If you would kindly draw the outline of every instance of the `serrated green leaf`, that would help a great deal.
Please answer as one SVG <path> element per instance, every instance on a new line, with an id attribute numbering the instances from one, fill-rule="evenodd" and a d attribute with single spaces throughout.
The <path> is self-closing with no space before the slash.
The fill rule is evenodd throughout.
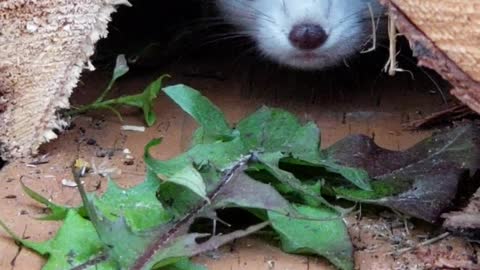
<path id="1" fill-rule="evenodd" d="M 292 158 L 285 158 L 281 160 L 282 166 L 288 166 L 290 169 L 298 171 L 308 176 L 326 179 L 328 181 L 333 179 L 351 183 L 359 188 L 367 191 L 371 190 L 369 173 L 362 169 L 340 165 L 330 160 L 323 159 L 311 160 L 303 160 Z"/>
<path id="2" fill-rule="evenodd" d="M 235 138 L 227 142 L 218 141 L 207 144 L 198 144 L 194 146 L 186 152 L 176 157 L 169 160 L 158 160 L 153 158 L 150 154 L 150 149 L 155 146 L 161 143 L 161 139 L 157 139 L 153 140 L 146 145 L 144 155 L 144 159 L 148 170 L 152 171 L 157 174 L 161 175 L 163 179 L 168 179 L 193 162 L 195 164 L 200 165 L 210 164 L 219 170 L 229 167 L 245 154 L 248 154 L 248 150 L 244 146 L 239 138 Z"/>
<path id="3" fill-rule="evenodd" d="M 156 116 L 153 110 L 154 101 L 161 90 L 164 77 L 165 78 L 170 76 L 165 74 L 147 86 L 141 94 L 131 95 L 107 100 L 103 100 L 111 88 L 114 82 L 128 71 L 128 66 L 120 66 L 115 69 L 113 77 L 109 85 L 102 95 L 93 103 L 88 105 L 83 106 L 75 110 L 67 112 L 68 115 L 74 115 L 84 113 L 91 110 L 106 109 L 110 110 L 116 114 L 121 120 L 121 116 L 114 107 L 123 105 L 136 107 L 142 110 L 144 114 L 144 120 L 149 127 L 153 125 L 156 121 Z M 117 60 L 117 66 L 119 63 L 117 58 Z"/>
<path id="4" fill-rule="evenodd" d="M 155 192 L 159 187 L 160 184 L 154 176 L 147 177 L 144 182 L 130 189 L 122 189 L 114 182 L 109 179 L 107 191 L 101 197 L 97 197 L 92 200 L 94 204 L 105 216 L 111 220 L 116 220 L 120 217 L 124 217 L 125 221 L 133 231 L 140 231 L 149 229 L 159 225 L 167 223 L 173 216 L 166 211 L 156 197 Z"/>
<path id="5" fill-rule="evenodd" d="M 43 256 L 47 255 L 49 251 L 49 248 L 47 243 L 36 243 L 31 241 L 25 240 L 18 236 L 12 231 L 9 229 L 7 225 L 3 223 L 4 222 L 0 220 L 0 227 L 2 227 L 8 235 L 14 239 L 16 243 L 26 247 L 32 250 L 33 250 Z"/>
<path id="6" fill-rule="evenodd" d="M 68 206 L 60 205 L 53 203 L 45 197 L 26 186 L 22 181 L 21 183 L 22 189 L 29 197 L 38 202 L 44 205 L 51 213 L 44 216 L 39 217 L 36 219 L 42 220 L 55 221 L 64 220 L 70 210 L 73 210 L 80 214 L 83 217 L 88 217 L 85 210 L 82 206 L 76 207 L 72 207 Z"/>
<path id="7" fill-rule="evenodd" d="M 202 137 L 197 141 L 204 143 L 219 140 L 230 137 L 232 133 L 231 129 L 226 121 L 222 112 L 212 103 L 205 97 L 200 94 L 197 90 L 182 84 L 166 87 L 162 90 L 187 113 L 194 118 L 201 127 L 197 133 L 201 132 L 201 134 L 196 134 L 197 138 Z"/>
<path id="8" fill-rule="evenodd" d="M 103 253 L 113 269 L 149 269 L 153 268 L 195 269 L 185 258 L 207 250 L 213 249 L 227 242 L 259 230 L 268 225 L 269 221 L 251 227 L 246 230 L 223 235 L 215 235 L 206 241 L 198 242 L 200 236 L 204 240 L 205 234 L 188 233 L 195 218 L 206 217 L 216 220 L 215 210 L 233 207 L 243 208 L 255 213 L 258 217 L 275 221 L 275 229 L 280 232 L 284 248 L 292 252 L 306 252 L 323 255 L 339 266 L 348 269 L 345 251 L 348 247 L 349 239 L 344 239 L 342 226 L 331 232 L 343 242 L 337 245 L 326 246 L 331 239 L 327 237 L 321 238 L 320 246 L 301 238 L 292 240 L 293 233 L 282 227 L 289 222 L 306 236 L 312 236 L 311 225 L 320 230 L 327 231 L 332 228 L 331 224 L 338 226 L 339 216 L 331 210 L 323 209 L 325 205 L 341 211 L 321 197 L 322 185 L 320 179 L 324 177 L 344 178 L 364 188 L 358 181 L 366 179 L 358 171 L 323 158 L 319 150 L 320 138 L 319 130 L 314 123 L 301 124 L 295 116 L 283 110 L 264 108 L 243 120 L 235 130 L 230 129 L 219 109 L 197 91 L 183 85 L 164 88 L 165 93 L 195 119 L 201 125 L 195 134 L 192 146 L 187 152 L 168 160 L 157 160 L 149 154 L 151 147 L 160 143 L 160 139 L 151 141 L 145 148 L 144 158 L 147 169 L 145 182 L 133 188 L 123 189 L 110 181 L 107 192 L 99 197 L 87 195 L 77 177 L 85 208 L 101 244 Z M 161 78 L 149 86 L 142 94 L 105 101 L 104 107 L 122 104 L 138 107 L 144 110 L 146 122 L 150 124 L 155 121 L 151 106 L 161 87 Z M 288 164 L 290 159 L 300 162 L 305 166 L 320 168 L 311 179 L 298 178 L 295 173 L 281 166 Z M 259 182 L 243 172 L 252 161 L 254 168 L 266 173 L 272 185 Z M 281 194 L 296 196 L 303 203 L 316 206 L 318 210 L 304 206 L 295 208 Z M 298 168 L 294 161 L 290 163 Z"/>
<path id="9" fill-rule="evenodd" d="M 287 143 L 284 151 L 288 152 L 292 156 L 297 159 L 302 160 L 318 160 L 320 156 L 319 154 L 320 142 L 320 131 L 315 123 L 309 122 L 305 125 L 300 127 L 293 135 Z"/>
<path id="10" fill-rule="evenodd" d="M 157 193 L 157 199 L 161 202 L 163 207 L 169 211 L 175 218 L 180 218 L 184 216 L 202 201 L 207 201 L 200 197 L 191 190 L 182 186 L 177 185 L 170 182 L 162 183 Z"/>
<path id="11" fill-rule="evenodd" d="M 183 186 L 189 189 L 196 194 L 202 198 L 208 201 L 207 194 L 206 186 L 203 179 L 202 175 L 190 164 L 185 167 L 170 177 L 163 180 Z"/>
<path id="12" fill-rule="evenodd" d="M 333 191 L 332 195 L 341 198 L 352 200 L 352 201 L 370 203 L 383 198 L 395 196 L 407 191 L 413 187 L 414 181 L 413 179 L 407 180 L 407 179 L 399 181 L 397 180 L 391 179 L 391 181 L 371 181 L 372 190 L 368 191 L 349 187 L 340 186 L 336 186 L 330 187 Z"/>
<path id="13" fill-rule="evenodd" d="M 254 232 L 267 226 L 268 221 L 251 227 L 243 231 L 237 231 L 223 235 L 214 235 L 207 242 L 197 243 L 196 238 L 207 236 L 193 233 L 188 235 L 189 228 L 195 218 L 205 212 L 216 204 L 221 197 L 221 193 L 226 191 L 231 182 L 239 179 L 238 175 L 245 169 L 245 161 L 242 160 L 223 176 L 220 181 L 210 181 L 217 186 L 211 188 L 208 197 L 212 205 L 202 200 L 191 206 L 189 211 L 182 216 L 165 224 L 161 224 L 147 230 L 136 232 L 127 224 L 126 219 L 122 216 L 113 221 L 106 217 L 102 211 L 89 199 L 77 176 L 76 179 L 86 209 L 99 237 L 112 260 L 124 269 L 149 269 L 176 263 L 178 258 L 182 258 L 186 256 L 192 256 L 207 250 L 215 249 L 227 242 Z"/>
<path id="14" fill-rule="evenodd" d="M 102 242 L 100 241 L 92 224 L 87 220 L 82 217 L 74 210 L 69 210 L 63 224 L 53 239 L 40 243 L 23 240 L 9 232 L 16 240 L 17 242 L 47 258 L 47 262 L 42 269 L 45 270 L 71 269 L 77 266 L 84 265 L 93 265 L 100 270 L 111 270 L 115 269 L 115 265 L 108 257 L 104 257 L 104 251 Z M 99 260 L 93 263 L 94 259 Z M 0 225 L 4 226 L 1 222 Z"/>
<path id="15" fill-rule="evenodd" d="M 241 137 L 247 148 L 251 150 L 258 150 L 266 152 L 283 152 L 285 158 L 290 156 L 303 163 L 312 166 L 323 168 L 328 172 L 338 174 L 350 182 L 359 187 L 366 190 L 370 190 L 369 177 L 365 170 L 339 165 L 332 161 L 326 159 L 322 159 L 319 151 L 320 143 L 320 136 L 319 131 L 315 124 L 310 122 L 303 126 L 294 115 L 283 110 L 263 107 L 261 109 L 241 121 L 237 127 Z M 325 175 L 319 175 L 320 178 Z"/>
<path id="16" fill-rule="evenodd" d="M 115 104 L 122 105 L 128 105 L 140 108 L 144 113 L 144 119 L 148 126 L 152 126 L 156 121 L 156 116 L 153 110 L 153 104 L 155 99 L 158 95 L 162 88 L 163 80 L 169 75 L 164 75 L 159 78 L 153 82 L 149 84 L 141 94 L 134 95 L 122 97 L 115 99 Z"/>
<path id="17" fill-rule="evenodd" d="M 239 138 L 234 139 L 226 142 L 220 141 L 216 141 L 209 144 L 200 144 L 196 145 L 185 153 L 169 160 L 158 160 L 153 158 L 149 153 L 151 148 L 161 143 L 161 139 L 155 139 L 146 145 L 144 154 L 144 158 L 148 173 L 155 175 L 161 179 L 168 179 L 179 173 L 185 166 L 191 166 L 192 162 L 201 166 L 209 165 L 215 171 L 220 171 L 230 166 L 238 160 L 246 151 Z M 175 216 L 180 216 L 184 214 L 194 205 L 199 201 L 193 192 L 166 182 L 161 184 L 158 192 L 159 198 L 163 205 L 169 209 Z M 214 176 L 205 178 L 204 181 L 210 181 L 207 185 L 207 192 L 209 187 L 214 187 L 219 178 L 219 174 Z"/>
<path id="18" fill-rule="evenodd" d="M 353 255 L 353 247 L 346 226 L 340 216 L 332 210 L 323 207 L 315 208 L 304 206 L 297 206 L 297 211 L 303 215 L 311 219 L 304 219 L 287 216 L 272 212 L 267 213 L 275 231 L 279 234 L 283 250 L 290 253 L 309 254 L 314 254 L 322 256 L 326 258 L 342 270 L 350 270 L 354 268 Z M 322 219 L 327 219 L 332 217 L 332 221 L 322 221 Z"/>
<path id="19" fill-rule="evenodd" d="M 261 107 L 258 111 L 242 120 L 238 123 L 237 128 L 246 147 L 251 150 L 259 150 L 267 152 L 275 152 L 284 150 L 285 148 L 289 148 L 289 143 L 301 127 L 300 123 L 295 116 L 283 110 L 265 107 Z"/>
<path id="20" fill-rule="evenodd" d="M 303 199 L 302 203 L 306 203 L 310 205 L 318 207 L 324 205 L 332 208 L 333 209 L 341 210 L 341 209 L 332 205 L 322 197 L 320 193 L 316 193 L 307 185 L 303 183 L 291 173 L 283 170 L 278 167 L 279 161 L 283 154 L 276 152 L 278 153 L 272 153 L 260 155 L 258 158 L 264 169 L 274 177 L 278 181 L 282 184 L 287 186 L 291 192 L 296 194 Z"/>
<path id="21" fill-rule="evenodd" d="M 164 261 L 169 261 L 173 258 L 182 258 L 186 256 L 192 256 L 208 251 L 217 249 L 223 245 L 236 239 L 244 237 L 256 232 L 268 226 L 270 222 L 262 222 L 262 223 L 251 226 L 244 230 L 239 230 L 226 234 L 217 235 L 210 237 L 207 241 L 199 243 L 198 239 L 204 238 L 208 236 L 208 234 L 203 234 L 191 233 L 179 237 L 162 252 L 157 253 L 151 260 L 150 262 L 145 261 L 144 263 L 140 264 L 144 268 L 137 268 L 146 270 L 161 264 Z M 141 262 L 142 258 L 141 258 L 136 262 Z"/>
<path id="22" fill-rule="evenodd" d="M 39 218 L 41 220 L 61 220 L 65 218 L 70 208 L 58 205 L 53 203 L 38 193 L 29 188 L 21 181 L 20 182 L 23 190 L 29 197 L 42 204 L 46 206 L 51 212 L 50 214 L 44 216 Z"/>

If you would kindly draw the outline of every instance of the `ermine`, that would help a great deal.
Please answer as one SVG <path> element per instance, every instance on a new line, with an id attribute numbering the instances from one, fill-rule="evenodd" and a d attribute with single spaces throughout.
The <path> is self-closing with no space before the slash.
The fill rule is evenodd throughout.
<path id="1" fill-rule="evenodd" d="M 375 0 L 216 0 L 219 9 L 224 18 L 238 28 L 238 34 L 245 35 L 252 39 L 260 54 L 280 64 L 299 69 L 317 70 L 339 65 L 349 58 L 372 46 L 371 41 L 375 31 L 380 31 L 378 25 L 382 23 L 380 19 L 384 14 L 384 8 Z"/>

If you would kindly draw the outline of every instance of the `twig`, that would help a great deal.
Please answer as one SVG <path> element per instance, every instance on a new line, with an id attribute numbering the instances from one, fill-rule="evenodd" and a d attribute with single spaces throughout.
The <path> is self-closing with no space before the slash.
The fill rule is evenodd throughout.
<path id="1" fill-rule="evenodd" d="M 368 3 L 368 9 L 370 14 L 372 27 L 372 46 L 369 48 L 365 50 L 362 50 L 361 53 L 367 53 L 375 50 L 377 45 L 377 38 L 376 34 L 377 30 L 377 26 L 375 22 L 375 19 L 373 9 L 370 3 Z"/>
<path id="2" fill-rule="evenodd" d="M 428 116 L 421 119 L 408 122 L 403 125 L 405 128 L 410 130 L 430 128 L 442 124 L 446 124 L 453 121 L 460 120 L 464 118 L 469 118 L 480 117 L 475 112 L 465 105 L 461 104 L 462 105 L 456 105 L 441 111 L 432 114 Z"/>
<path id="3" fill-rule="evenodd" d="M 442 234 L 435 237 L 419 243 L 411 247 L 400 249 L 399 250 L 387 253 L 386 255 L 392 255 L 392 254 L 396 255 L 400 255 L 405 253 L 416 249 L 420 247 L 430 245 L 443 239 L 449 236 L 450 236 L 450 232 L 446 232 Z"/>
<path id="4" fill-rule="evenodd" d="M 388 69 L 388 73 L 390 76 L 394 76 L 396 74 L 397 68 L 396 53 L 397 55 L 396 41 L 397 35 L 394 18 L 393 19 L 393 14 L 391 10 L 389 10 L 388 23 L 389 48 L 389 53 L 390 57 L 389 62 L 390 64 Z"/>

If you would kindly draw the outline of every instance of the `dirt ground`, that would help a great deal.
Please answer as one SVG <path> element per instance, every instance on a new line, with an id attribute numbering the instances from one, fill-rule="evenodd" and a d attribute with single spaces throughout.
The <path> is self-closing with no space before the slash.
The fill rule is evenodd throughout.
<path id="1" fill-rule="evenodd" d="M 272 69 L 258 69 L 255 64 L 223 70 L 222 65 L 206 65 L 194 62 L 183 62 L 162 68 L 171 74 L 170 84 L 181 82 L 200 90 L 225 112 L 229 120 L 233 123 L 264 104 L 283 108 L 294 112 L 304 119 L 314 120 L 321 127 L 323 148 L 350 134 L 361 133 L 373 136 L 379 145 L 394 150 L 405 149 L 428 136 L 429 132 L 408 131 L 401 127 L 404 123 L 445 107 L 434 85 L 420 72 L 413 81 L 409 74 L 401 74 L 393 79 L 379 73 L 371 78 L 366 78 L 361 74 L 345 76 L 333 76 L 329 73 L 316 75 Z M 62 180 L 71 180 L 70 167 L 72 161 L 79 157 L 96 165 L 98 169 L 115 169 L 118 173 L 117 181 L 123 186 L 132 186 L 143 180 L 144 165 L 141 159 L 144 145 L 153 138 L 164 137 L 163 143 L 152 151 L 157 158 L 169 158 L 187 148 L 190 136 L 195 127 L 194 122 L 169 100 L 162 95 L 154 106 L 159 121 L 145 132 L 120 131 L 121 124 L 143 125 L 141 114 L 134 110 L 123 110 L 124 123 L 109 112 L 100 112 L 75 119 L 71 128 L 62 134 L 59 139 L 44 146 L 41 151 L 48 163 L 30 166 L 31 160 L 12 162 L 0 170 L 0 217 L 15 233 L 31 240 L 42 241 L 53 236 L 59 224 L 35 220 L 34 217 L 42 213 L 43 209 L 24 194 L 19 183 L 20 179 L 28 186 L 57 203 L 75 205 L 81 201 L 76 189 L 62 184 Z M 433 243 L 399 254 L 393 253 L 403 248 L 414 247 L 424 241 L 440 235 L 441 231 L 420 222 L 404 220 L 388 211 L 377 213 L 364 212 L 351 216 L 347 220 L 355 247 L 356 269 L 480 269 L 477 263 L 477 247 L 460 238 L 449 236 Z M 196 257 L 195 261 L 206 265 L 213 270 L 307 270 L 334 269 L 324 260 L 319 258 L 296 256 L 283 254 L 271 241 L 264 241 L 261 236 L 252 236 L 229 245 L 218 251 Z M 11 269 L 22 270 L 40 269 L 44 259 L 25 249 L 19 248 L 0 230 L 0 269 Z M 110 74 L 100 71 L 84 75 L 73 98 L 73 104 L 94 100 L 108 80 Z M 163 71 L 150 72 L 136 72 L 115 86 L 115 94 L 133 93 L 141 90 Z M 85 181 L 88 190 L 104 190 L 106 179 L 96 176 L 89 176 Z M 135 159 L 134 164 L 126 165 L 122 151 L 125 147 L 129 149 Z M 113 155 L 104 157 L 105 151 Z"/>

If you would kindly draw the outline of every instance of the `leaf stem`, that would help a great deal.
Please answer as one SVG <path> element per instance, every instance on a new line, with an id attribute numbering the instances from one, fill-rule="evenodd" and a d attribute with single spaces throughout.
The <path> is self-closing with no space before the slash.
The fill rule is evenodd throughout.
<path id="1" fill-rule="evenodd" d="M 87 269 L 92 266 L 94 266 L 98 264 L 107 260 L 108 260 L 109 256 L 106 254 L 101 254 L 96 257 L 91 259 L 84 263 L 76 266 L 70 269 L 71 270 L 82 270 Z"/>
<path id="2" fill-rule="evenodd" d="M 68 111 L 64 114 L 67 116 L 74 116 L 85 113 L 86 112 L 92 110 L 97 110 L 101 109 L 106 110 L 110 110 L 115 113 L 120 120 L 122 120 L 122 118 L 118 111 L 113 107 L 120 105 L 123 105 L 125 97 L 120 97 L 118 98 L 110 99 L 105 101 L 97 102 L 82 106 L 74 110 Z"/>
<path id="3" fill-rule="evenodd" d="M 95 101 L 94 103 L 99 103 L 103 101 L 112 88 L 116 80 L 111 80 L 104 91 L 102 93 Z"/>

